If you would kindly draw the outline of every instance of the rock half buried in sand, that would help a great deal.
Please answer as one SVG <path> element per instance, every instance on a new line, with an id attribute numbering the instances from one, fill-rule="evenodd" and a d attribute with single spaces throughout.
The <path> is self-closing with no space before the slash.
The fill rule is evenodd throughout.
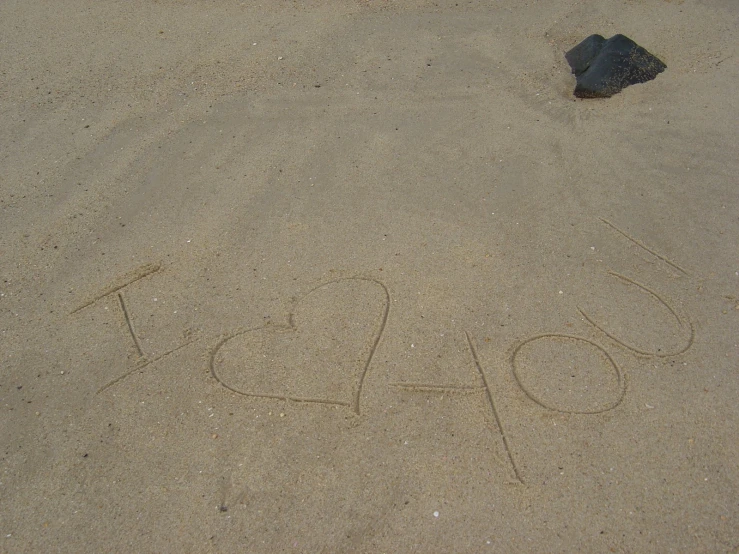
<path id="1" fill-rule="evenodd" d="M 618 34 L 607 40 L 601 36 L 594 33 L 564 55 L 576 77 L 575 96 L 581 98 L 606 98 L 616 94 L 629 85 L 650 81 L 666 69 L 666 64 L 624 35 Z"/>

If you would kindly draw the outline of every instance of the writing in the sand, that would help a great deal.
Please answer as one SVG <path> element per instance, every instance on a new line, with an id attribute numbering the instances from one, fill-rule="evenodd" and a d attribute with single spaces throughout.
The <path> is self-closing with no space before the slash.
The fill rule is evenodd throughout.
<path id="1" fill-rule="evenodd" d="M 226 390 L 246 398 L 290 401 L 312 405 L 326 405 L 346 408 L 357 416 L 361 416 L 363 387 L 390 318 L 391 292 L 383 282 L 371 277 L 357 276 L 324 282 L 294 302 L 285 326 L 268 324 L 256 328 L 236 330 L 224 336 L 211 338 L 207 346 L 209 371 L 213 379 Z M 553 331 L 528 337 L 513 345 L 508 364 L 516 384 L 529 400 L 546 410 L 572 414 L 595 415 L 617 409 L 626 396 L 626 376 L 607 348 L 590 338 Z M 512 479 L 520 484 L 524 481 L 504 426 L 505 414 L 500 413 L 490 378 L 471 333 L 464 332 L 470 364 L 475 373 L 476 385 L 393 382 L 386 385 L 399 394 L 479 394 L 490 415 L 490 420 L 501 440 Z M 131 271 L 74 310 L 73 315 L 107 297 L 115 298 L 132 346 L 136 350 L 138 359 L 133 368 L 100 387 L 97 394 L 103 393 L 132 375 L 190 345 L 207 340 L 203 337 L 191 338 L 155 358 L 147 355 L 137 334 L 131 307 L 126 300 L 126 288 L 139 281 L 155 277 L 161 267 L 157 264 L 149 264 Z M 640 357 L 674 357 L 683 354 L 692 346 L 695 333 L 692 322 L 660 293 L 631 277 L 610 271 L 609 276 L 660 304 L 673 316 L 684 343 L 677 347 L 648 350 L 632 344 L 582 308 L 577 308 L 584 321 L 618 348 Z M 683 276 L 688 272 L 606 220 L 600 219 L 605 226 L 621 235 Z M 321 318 L 315 307 L 335 306 L 343 313 L 351 312 L 355 329 L 349 333 L 330 312 Z M 302 369 L 309 379 L 295 378 Z M 315 344 L 330 345 L 312 349 Z M 582 362 L 572 366 L 573 358 Z"/>

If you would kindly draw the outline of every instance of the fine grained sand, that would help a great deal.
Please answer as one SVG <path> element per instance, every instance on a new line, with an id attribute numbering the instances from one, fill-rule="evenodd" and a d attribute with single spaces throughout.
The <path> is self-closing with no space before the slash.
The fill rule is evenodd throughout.
<path id="1" fill-rule="evenodd" d="M 739 351 L 738 71 L 739 5 L 734 1 L 345 1 L 3 0 L 0 4 L 0 533 L 1 552 L 543 552 L 735 552 L 739 544 L 737 390 Z M 666 73 L 607 100 L 576 101 L 564 52 L 591 33 L 628 35 L 668 64 Z"/>

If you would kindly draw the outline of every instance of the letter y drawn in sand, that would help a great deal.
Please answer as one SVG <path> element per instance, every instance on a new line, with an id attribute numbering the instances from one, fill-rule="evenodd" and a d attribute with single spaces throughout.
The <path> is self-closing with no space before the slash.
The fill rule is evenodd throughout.
<path id="1" fill-rule="evenodd" d="M 684 353 L 691 348 L 695 337 L 695 331 L 692 323 L 688 318 L 680 316 L 670 303 L 664 299 L 661 295 L 644 285 L 630 278 L 612 271 L 608 271 L 610 275 L 629 285 L 636 287 L 662 304 L 676 320 L 679 327 L 686 336 L 685 344 L 680 348 L 673 351 L 664 352 L 660 350 L 654 351 L 648 351 L 628 343 L 625 340 L 618 337 L 611 331 L 607 330 L 604 325 L 598 322 L 581 308 L 577 308 L 580 313 L 587 322 L 617 343 L 634 353 L 646 356 L 663 357 L 670 357 L 679 355 Z"/>

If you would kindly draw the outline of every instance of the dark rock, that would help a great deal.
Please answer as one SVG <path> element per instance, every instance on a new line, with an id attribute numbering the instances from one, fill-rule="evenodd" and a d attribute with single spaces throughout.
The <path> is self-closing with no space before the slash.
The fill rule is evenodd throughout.
<path id="1" fill-rule="evenodd" d="M 591 35 L 564 55 L 576 77 L 575 96 L 581 98 L 608 98 L 630 85 L 650 81 L 666 69 L 666 64 L 624 35 L 618 34 L 607 40 L 599 35 Z"/>

